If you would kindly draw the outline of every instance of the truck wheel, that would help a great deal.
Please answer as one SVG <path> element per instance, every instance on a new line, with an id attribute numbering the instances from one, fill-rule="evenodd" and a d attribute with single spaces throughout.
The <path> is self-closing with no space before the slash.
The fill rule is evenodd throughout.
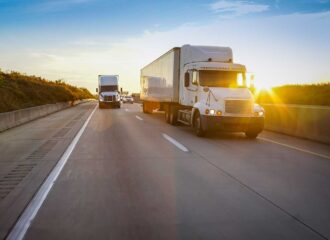
<path id="1" fill-rule="evenodd" d="M 143 102 L 142 105 L 143 109 L 143 113 L 149 114 L 147 113 L 149 113 L 147 109 L 147 105 L 146 102 Z"/>
<path id="2" fill-rule="evenodd" d="M 176 108 L 174 107 L 170 107 L 169 116 L 169 123 L 172 125 L 177 125 L 177 118 L 178 112 Z"/>
<path id="3" fill-rule="evenodd" d="M 250 139 L 254 139 L 257 138 L 257 137 L 259 133 L 260 132 L 247 131 L 246 133 L 245 131 L 245 135 Z"/>
<path id="4" fill-rule="evenodd" d="M 195 132 L 198 137 L 203 137 L 205 135 L 205 131 L 202 129 L 202 125 L 201 118 L 199 112 L 197 112 L 194 117 L 193 125 Z"/>
<path id="5" fill-rule="evenodd" d="M 165 109 L 165 119 L 166 123 L 170 123 L 170 111 L 169 107 Z"/>

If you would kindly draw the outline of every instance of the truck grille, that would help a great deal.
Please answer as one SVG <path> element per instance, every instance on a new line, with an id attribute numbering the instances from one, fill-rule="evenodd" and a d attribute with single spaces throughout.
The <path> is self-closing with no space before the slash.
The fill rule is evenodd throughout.
<path id="1" fill-rule="evenodd" d="M 226 100 L 225 103 L 225 109 L 226 113 L 237 114 L 248 114 L 252 113 L 252 106 L 251 101 L 247 100 Z"/>
<path id="2" fill-rule="evenodd" d="M 104 101 L 114 101 L 114 99 L 115 101 L 114 96 L 104 96 Z"/>

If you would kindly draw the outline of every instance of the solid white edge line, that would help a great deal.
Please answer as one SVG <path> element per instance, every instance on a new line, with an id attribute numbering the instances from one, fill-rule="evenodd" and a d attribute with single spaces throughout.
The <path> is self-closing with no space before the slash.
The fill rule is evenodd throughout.
<path id="1" fill-rule="evenodd" d="M 143 119 L 137 115 L 135 116 L 138 120 L 143 121 Z"/>
<path id="2" fill-rule="evenodd" d="M 22 214 L 11 231 L 6 239 L 9 240 L 19 240 L 23 239 L 27 231 L 36 215 L 54 184 L 62 170 L 75 147 L 83 133 L 96 109 L 97 109 L 97 104 L 94 109 L 72 141 L 56 165 L 41 186 Z"/>
<path id="3" fill-rule="evenodd" d="M 322 154 L 317 153 L 312 151 L 307 150 L 297 147 L 282 143 L 276 141 L 261 137 L 258 137 L 258 139 L 268 142 L 269 142 L 283 146 L 306 153 L 314 155 L 320 157 L 328 159 L 330 159 L 330 156 L 329 156 Z"/>
<path id="4" fill-rule="evenodd" d="M 162 133 L 163 137 L 174 145 L 181 150 L 185 152 L 186 152 L 190 151 L 182 144 L 177 141 L 171 137 L 164 133 Z"/>

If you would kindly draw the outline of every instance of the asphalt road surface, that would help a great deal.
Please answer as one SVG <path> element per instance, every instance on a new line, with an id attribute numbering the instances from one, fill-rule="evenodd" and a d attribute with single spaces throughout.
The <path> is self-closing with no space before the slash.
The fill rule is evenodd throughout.
<path id="1" fill-rule="evenodd" d="M 90 120 L 57 179 L 27 231 L 23 239 L 202 239 L 330 239 L 330 146 L 265 131 L 255 140 L 246 139 L 243 134 L 213 134 L 205 138 L 198 138 L 190 128 L 183 126 L 173 126 L 166 124 L 162 113 L 142 114 L 140 104 L 123 104 L 121 109 L 97 109 L 92 112 L 96 102 L 90 102 L 58 113 L 0 134 L 0 149 L 8 149 L 6 154 L 11 156 L 11 161 L 18 159 L 18 155 L 27 156 L 31 148 L 19 141 L 8 143 L 8 139 L 15 137 L 22 140 L 24 133 L 28 135 L 39 134 L 43 140 L 37 143 L 30 142 L 31 146 L 41 146 L 44 142 L 60 139 L 50 151 L 43 155 L 45 162 L 53 162 L 46 167 L 37 163 L 35 172 L 44 177 L 33 178 L 19 189 L 28 189 L 30 195 L 24 192 L 13 194 L 14 190 L 0 201 L 0 214 L 6 212 L 8 220 L 13 210 L 1 212 L 2 203 L 11 198 L 11 205 L 7 202 L 7 206 L 15 206 L 20 198 L 30 199 L 86 120 L 91 115 Z M 3 176 L 11 169 L 7 162 L 0 162 Z M 37 126 L 30 128 L 38 121 L 47 125 L 42 132 Z M 67 135 L 58 132 L 71 121 Z M 23 209 L 26 203 L 15 209 Z M 19 214 L 15 213 L 13 218 L 17 219 Z M 10 152 L 16 150 L 16 155 Z"/>

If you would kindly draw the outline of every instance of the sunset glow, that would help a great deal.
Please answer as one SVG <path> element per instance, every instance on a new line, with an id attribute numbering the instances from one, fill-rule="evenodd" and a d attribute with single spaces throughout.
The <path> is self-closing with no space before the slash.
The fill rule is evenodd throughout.
<path id="1" fill-rule="evenodd" d="M 137 17 L 132 14 L 143 10 L 143 6 L 135 3 L 127 4 L 124 9 L 120 2 L 110 3 L 101 0 L 95 1 L 49 1 L 41 2 L 34 0 L 16 9 L 9 1 L 0 2 L 0 24 L 2 35 L 0 39 L 0 68 L 5 71 L 15 70 L 29 74 L 42 76 L 51 80 L 62 79 L 69 83 L 85 87 L 94 92 L 96 87 L 96 76 L 100 73 L 106 74 L 110 72 L 119 74 L 122 86 L 130 92 L 139 92 L 139 70 L 156 57 L 175 47 L 185 44 L 219 46 L 230 46 L 233 50 L 235 62 L 246 65 L 248 71 L 255 73 L 256 79 L 255 84 L 258 89 L 293 83 L 302 83 L 329 82 L 330 71 L 329 67 L 330 57 L 330 32 L 324 30 L 330 28 L 330 10 L 329 3 L 312 3 L 308 7 L 301 3 L 290 7 L 284 3 L 276 5 L 270 1 L 259 1 L 255 3 L 248 1 L 193 1 L 188 5 L 192 8 L 187 13 L 185 2 L 175 4 L 176 16 L 175 18 L 171 7 L 162 6 L 162 14 L 150 10 L 148 14 Z M 13 13 L 20 15 L 19 19 L 11 17 Z M 105 4 L 112 12 L 104 11 Z M 78 16 L 80 20 L 76 21 L 74 16 Z M 153 7 L 157 9 L 157 4 Z"/>

